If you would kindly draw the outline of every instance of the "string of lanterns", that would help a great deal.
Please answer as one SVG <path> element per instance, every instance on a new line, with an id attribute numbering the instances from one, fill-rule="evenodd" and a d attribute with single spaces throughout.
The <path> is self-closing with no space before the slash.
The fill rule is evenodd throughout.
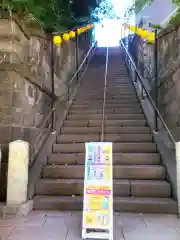
<path id="1" fill-rule="evenodd" d="M 155 39 L 155 32 L 150 32 L 141 28 L 134 26 L 128 25 L 124 26 L 129 29 L 131 31 L 135 33 L 139 36 L 147 40 L 149 44 L 150 42 L 151 44 L 154 43 Z"/>
<path id="2" fill-rule="evenodd" d="M 68 32 L 63 33 L 58 35 L 54 35 L 53 38 L 53 43 L 56 45 L 61 45 L 63 41 L 69 41 L 71 39 L 75 38 L 76 36 L 88 31 L 94 27 L 94 24 L 89 24 L 89 25 L 79 28 L 75 29 L 77 30 L 72 30 Z"/>
<path id="3" fill-rule="evenodd" d="M 89 24 L 89 25 L 79 28 L 75 29 L 77 30 L 72 30 L 68 32 L 63 33 L 58 35 L 53 36 L 53 43 L 56 45 L 61 45 L 63 41 L 69 41 L 71 39 L 75 38 L 76 36 L 88 31 L 94 27 L 94 24 Z M 128 25 L 124 25 L 124 27 L 135 33 L 137 35 L 147 40 L 149 44 L 150 43 L 153 44 L 155 40 L 155 32 L 150 32 L 141 28 L 140 28 L 136 26 Z"/>

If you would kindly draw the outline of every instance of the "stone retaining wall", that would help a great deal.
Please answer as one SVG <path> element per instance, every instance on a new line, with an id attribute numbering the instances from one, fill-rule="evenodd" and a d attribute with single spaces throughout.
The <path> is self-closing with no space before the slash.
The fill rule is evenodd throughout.
<path id="1" fill-rule="evenodd" d="M 166 123 L 174 135 L 176 140 L 179 141 L 180 139 L 180 27 L 175 29 L 169 29 L 165 32 L 160 35 L 158 42 L 158 59 L 159 85 L 158 89 L 159 93 L 158 103 L 158 107 Z M 138 66 L 143 77 L 145 82 L 149 85 L 149 89 L 153 94 L 154 84 L 153 78 L 154 74 L 154 54 L 153 45 L 149 45 L 145 43 L 141 40 L 139 40 L 137 46 L 137 58 Z"/>
<path id="2" fill-rule="evenodd" d="M 0 184 L 2 186 L 0 193 L 0 201 L 4 201 L 6 195 L 5 191 L 6 187 L 6 177 L 8 145 L 9 142 L 19 139 L 24 140 L 30 143 L 35 139 L 44 119 L 46 118 L 51 109 L 51 99 L 46 93 L 42 92 L 38 86 L 40 86 L 51 92 L 51 46 L 50 37 L 42 32 L 38 32 L 33 30 L 23 31 L 16 21 L 10 21 L 6 19 L 0 19 L 0 63 L 3 58 L 4 59 L 0 66 L 0 145 L 3 151 L 2 164 L 0 175 Z M 75 55 L 76 51 L 75 46 L 75 39 L 62 44 L 60 47 L 56 46 L 54 47 L 55 93 L 60 99 L 67 94 L 67 84 L 76 69 L 76 59 Z M 79 37 L 79 46 L 78 53 L 80 62 L 87 51 L 90 42 L 89 42 L 87 34 L 84 34 Z"/>

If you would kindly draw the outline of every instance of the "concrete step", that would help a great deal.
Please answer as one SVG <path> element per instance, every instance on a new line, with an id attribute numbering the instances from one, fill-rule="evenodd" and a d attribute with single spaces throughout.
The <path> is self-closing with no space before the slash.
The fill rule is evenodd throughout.
<path id="1" fill-rule="evenodd" d="M 113 114 L 117 113 L 122 114 L 137 114 L 142 113 L 142 109 L 141 108 L 137 109 L 139 108 L 132 109 L 134 108 L 118 108 L 114 109 L 113 108 L 109 109 L 105 109 L 105 114 Z M 102 106 L 101 108 L 93 109 L 85 109 L 83 110 L 83 114 L 96 114 L 96 113 L 100 114 L 101 113 L 102 115 Z M 69 114 L 81 114 L 82 112 L 81 110 L 77 109 L 70 109 Z"/>
<path id="2" fill-rule="evenodd" d="M 171 188 L 170 183 L 166 181 L 148 180 L 130 180 L 129 183 L 130 183 L 131 195 L 131 196 L 138 197 L 171 197 Z"/>
<path id="3" fill-rule="evenodd" d="M 119 81 L 115 82 L 115 84 L 107 84 L 107 92 L 108 90 L 111 91 L 133 91 L 134 93 L 134 88 L 132 84 L 121 84 L 117 82 Z M 90 88 L 87 87 L 87 85 L 83 85 L 82 83 L 81 87 L 80 91 L 81 90 L 88 92 L 91 87 L 91 91 L 94 92 L 96 92 L 100 90 L 103 92 L 104 91 L 100 89 L 102 88 L 98 89 L 97 90 L 97 85 L 96 87 L 94 86 L 90 86 Z"/>
<path id="4" fill-rule="evenodd" d="M 120 82 L 119 76 L 117 80 L 116 80 L 112 78 L 111 79 L 112 82 L 107 82 L 107 88 L 110 89 L 120 89 L 118 88 L 123 89 L 125 88 L 129 89 L 133 89 L 134 91 L 134 89 L 133 85 L 131 81 L 128 82 L 128 77 L 126 81 L 122 82 Z M 122 76 L 121 74 L 120 76 Z"/>
<path id="5" fill-rule="evenodd" d="M 110 126 L 122 126 L 120 127 L 127 126 L 145 126 L 147 125 L 146 120 L 106 120 L 105 119 L 104 124 L 109 127 Z M 64 126 L 77 126 L 86 127 L 101 126 L 102 124 L 102 120 L 67 120 L 64 122 Z"/>
<path id="6" fill-rule="evenodd" d="M 171 189 L 170 185 L 167 181 L 147 180 L 123 180 L 115 179 L 113 182 L 113 196 L 123 196 L 146 197 L 158 197 L 167 198 L 171 196 Z M 36 191 L 35 189 L 36 194 L 41 195 L 47 195 L 66 196 L 70 196 L 74 195 L 79 196 L 83 196 L 84 186 L 84 180 L 82 179 L 40 179 L 36 185 Z"/>
<path id="7" fill-rule="evenodd" d="M 104 99 L 104 97 L 99 95 L 100 96 L 91 96 L 87 95 L 81 96 L 77 95 L 79 96 L 75 97 L 75 100 L 78 101 L 103 101 Z M 108 96 L 107 99 L 106 97 L 107 101 L 113 100 L 118 101 L 125 101 L 129 100 L 129 101 L 131 100 L 132 101 L 136 99 L 137 101 L 137 96 L 133 95 L 135 96 L 127 95 L 123 95 L 119 96 L 110 96 L 112 97 Z"/>
<path id="8" fill-rule="evenodd" d="M 73 104 L 71 108 L 72 109 L 78 109 L 84 111 L 82 110 L 89 109 L 97 109 L 102 108 L 103 104 L 104 103 L 99 103 L 93 102 L 90 104 Z M 109 103 L 107 104 L 106 102 L 105 109 L 114 108 L 112 109 L 116 108 L 114 109 L 123 108 L 135 108 L 139 109 L 140 107 L 139 103 L 133 103 L 135 104 L 129 103 L 124 104 L 122 103 L 123 104 L 118 103 L 114 104 L 114 103 L 109 104 Z"/>
<path id="9" fill-rule="evenodd" d="M 120 93 L 116 92 L 112 93 L 111 92 L 107 92 L 106 95 L 107 99 L 110 98 L 117 99 L 125 97 L 125 98 L 128 97 L 126 98 L 131 97 L 129 98 L 133 97 L 136 97 L 136 93 L 134 92 L 135 93 L 125 92 L 118 92 Z M 91 97 L 93 99 L 97 99 L 95 98 L 99 99 L 99 97 L 103 98 L 103 92 L 101 91 L 97 91 L 96 93 L 92 93 L 90 90 L 90 88 L 88 92 L 87 91 L 83 91 L 82 93 L 79 92 L 77 96 L 79 97 L 77 98 L 83 98 L 85 99 Z"/>
<path id="10" fill-rule="evenodd" d="M 173 214 L 177 214 L 177 202 L 170 198 L 152 198 L 124 197 L 115 197 L 113 200 L 114 205 L 113 210 L 119 212 L 143 213 L 156 213 Z M 76 210 L 82 211 L 83 203 L 83 197 L 65 196 L 64 197 L 58 196 L 57 196 L 35 195 L 34 200 L 34 209 L 37 210 L 54 210 L 71 211 Z"/>
<path id="11" fill-rule="evenodd" d="M 129 85 L 125 85 L 123 84 L 116 87 L 114 82 L 114 84 L 109 84 L 106 90 L 106 92 L 114 92 L 118 94 L 119 92 L 122 93 L 131 92 L 135 93 L 135 92 L 132 85 L 131 86 Z M 87 92 L 89 94 L 95 94 L 100 92 L 103 93 L 104 91 L 104 82 L 99 82 L 99 86 L 97 83 L 96 89 L 95 89 L 90 86 L 91 87 L 88 89 L 88 85 L 84 86 L 82 85 L 80 89 L 79 93 L 84 94 L 84 92 Z M 91 92 L 88 91 L 90 89 L 91 89 Z"/>
<path id="12" fill-rule="evenodd" d="M 112 87 L 110 89 L 106 88 L 106 94 L 108 94 L 112 95 L 112 94 L 116 96 L 121 95 L 136 95 L 136 93 L 132 87 L 125 87 L 114 89 L 116 88 Z M 103 95 L 104 91 L 104 83 L 102 87 L 102 84 L 98 89 L 98 85 L 96 90 L 92 90 L 90 87 L 88 91 L 87 88 L 81 88 L 79 92 L 78 91 L 78 96 L 86 96 L 85 93 L 87 93 L 87 95 L 96 95 L 100 94 Z M 90 90 L 92 91 L 89 91 Z"/>
<path id="13" fill-rule="evenodd" d="M 84 187 L 84 183 L 83 179 L 40 179 L 36 185 L 36 194 L 41 195 L 60 195 L 62 196 L 83 195 Z M 130 196 L 130 185 L 128 180 L 114 180 L 113 185 L 113 192 L 114 196 Z"/>
<path id="14" fill-rule="evenodd" d="M 155 165 L 160 164 L 160 155 L 156 153 L 123 153 L 119 154 L 117 153 L 113 153 L 113 165 Z M 48 157 L 48 164 L 62 165 L 66 164 L 69 165 L 73 165 L 78 164 L 76 165 L 81 165 L 85 164 L 85 153 L 73 154 L 66 153 L 68 154 L 57 153 L 59 154 L 52 154 L 52 155 Z"/>
<path id="15" fill-rule="evenodd" d="M 128 98 L 123 99 L 123 98 L 119 100 L 115 99 L 106 99 L 106 104 L 129 104 L 138 103 L 140 104 L 138 99 L 136 98 L 132 98 L 128 99 L 130 98 L 126 99 Z M 76 104 L 92 104 L 93 100 L 91 100 L 93 99 L 89 100 L 84 99 L 78 100 L 75 99 L 73 103 Z M 97 101 L 93 101 L 97 104 L 102 104 L 103 102 L 103 100 L 95 100 Z"/>
<path id="16" fill-rule="evenodd" d="M 128 153 L 156 153 L 157 150 L 156 145 L 157 144 L 151 143 L 114 143 L 113 146 L 113 152 L 115 153 L 119 153 L 123 152 Z M 85 143 L 73 143 L 69 144 L 54 144 L 53 147 L 53 152 L 56 153 L 56 152 L 63 153 L 81 153 L 85 152 Z"/>
<path id="17" fill-rule="evenodd" d="M 150 133 L 150 131 L 149 127 L 138 127 L 140 126 L 132 127 L 116 127 L 112 126 L 108 127 L 106 125 L 104 130 L 105 134 L 139 134 Z M 97 133 L 101 133 L 102 129 L 100 126 L 94 127 L 73 127 L 67 126 L 62 128 L 61 133 L 76 134 L 84 134 Z"/>
<path id="18" fill-rule="evenodd" d="M 130 82 L 126 82 L 129 80 L 122 82 L 121 83 L 119 79 L 115 80 L 114 78 L 112 82 L 112 80 L 111 78 L 111 82 L 107 82 L 107 85 L 108 89 L 122 89 L 126 88 L 129 89 L 129 88 L 133 89 L 133 85 L 132 82 L 128 81 Z M 95 85 L 96 81 L 95 81 L 93 85 L 90 86 L 93 91 L 96 91 L 97 89 L 98 84 Z M 88 89 L 88 84 L 84 84 L 82 83 L 81 87 L 84 89 L 88 90 L 89 88 Z M 103 78 L 101 83 L 103 84 L 104 83 L 104 79 Z"/>
<path id="19" fill-rule="evenodd" d="M 113 167 L 113 178 L 116 179 L 132 179 L 136 180 L 137 179 L 142 180 L 140 179 L 147 180 L 164 180 L 166 176 L 165 169 L 163 166 L 157 165 L 117 165 Z M 43 172 L 43 178 L 56 179 L 56 178 L 67 179 L 71 178 L 78 179 L 83 179 L 84 177 L 84 165 L 48 165 L 44 167 Z"/>
<path id="20" fill-rule="evenodd" d="M 130 95 L 134 95 L 136 94 L 133 88 L 131 87 L 124 87 L 120 88 L 120 87 L 118 88 L 113 87 L 109 88 L 106 88 L 106 95 Z M 80 95 L 84 95 L 84 91 L 85 93 L 86 91 L 87 95 L 100 95 L 98 94 L 103 95 L 104 93 L 104 88 L 102 89 L 92 90 L 92 88 L 90 92 L 89 91 L 90 89 L 82 88 L 80 92 L 79 93 Z"/>
<path id="21" fill-rule="evenodd" d="M 105 135 L 104 136 L 104 141 L 115 142 L 125 142 L 123 143 L 130 142 L 152 142 L 153 139 L 152 134 L 120 134 L 122 135 L 116 134 L 107 134 Z M 72 134 L 67 134 L 63 135 L 60 135 L 57 139 L 57 143 L 82 143 L 89 142 L 100 141 L 101 139 L 101 134 L 90 134 L 86 135 L 84 134 L 80 135 Z"/>
<path id="22" fill-rule="evenodd" d="M 74 99 L 80 102 L 81 100 L 81 102 L 84 101 L 92 101 L 90 102 L 103 101 L 104 99 L 104 97 L 100 95 L 98 96 L 90 96 L 86 95 L 88 96 L 79 96 L 76 98 Z M 120 97 L 114 96 L 107 96 L 106 100 L 109 101 L 113 101 L 111 100 L 117 101 L 121 101 L 121 102 L 129 100 L 129 101 L 131 100 L 132 101 L 138 97 L 134 96 L 127 96 L 123 95 L 125 96 L 118 96 Z"/>
<path id="23" fill-rule="evenodd" d="M 106 92 L 106 96 L 136 96 L 136 94 L 134 90 L 135 89 L 129 88 L 125 88 L 113 89 L 115 88 L 108 89 L 107 87 Z M 104 87 L 103 85 L 103 89 L 99 89 L 96 91 L 89 91 L 90 89 L 88 91 L 84 89 L 81 89 L 81 92 L 79 92 L 78 96 L 99 96 L 97 95 L 103 96 L 104 92 Z M 87 93 L 87 95 L 84 94 Z"/>
<path id="24" fill-rule="evenodd" d="M 108 82 L 107 80 L 107 87 L 110 89 L 129 89 L 129 88 L 133 89 L 133 85 L 131 81 L 125 80 L 124 82 L 120 82 L 120 79 L 114 80 L 116 79 L 111 78 L 111 82 Z M 91 91 L 95 91 L 100 88 L 103 83 L 104 85 L 104 79 L 100 79 L 102 80 L 101 83 L 99 79 L 98 79 L 98 83 L 97 82 L 97 81 L 95 81 L 91 80 L 91 83 L 93 83 L 89 86 L 86 81 L 86 84 L 85 82 L 83 83 L 82 81 L 81 89 L 88 91 L 90 87 L 93 90 Z M 99 83 L 100 83 L 99 85 L 97 84 Z"/>
<path id="25" fill-rule="evenodd" d="M 62 135 L 61 135 L 57 137 L 57 141 L 55 142 L 60 143 L 82 143 L 89 142 L 93 141 L 91 142 L 98 141 L 96 142 L 100 141 L 100 134 L 92 134 L 84 135 L 86 134 L 81 135 L 71 134 L 64 134 Z"/>
<path id="26" fill-rule="evenodd" d="M 144 120 L 145 118 L 143 114 L 120 114 L 114 113 L 116 114 L 105 114 L 105 119 L 110 120 L 117 120 L 115 119 L 122 120 L 126 120 L 130 119 L 137 120 Z M 87 115 L 81 114 L 72 114 L 74 115 L 69 115 L 67 116 L 67 120 L 89 120 L 87 119 L 94 120 L 102 120 L 102 114 L 85 114 Z"/>
<path id="27" fill-rule="evenodd" d="M 127 93 L 123 92 L 117 93 L 113 92 L 115 93 L 108 93 L 107 91 L 106 95 L 106 99 L 120 99 L 118 100 L 125 98 L 125 99 L 130 98 L 137 98 L 137 95 L 134 93 Z M 91 98 L 92 101 L 101 100 L 99 99 L 104 99 L 104 93 L 100 91 L 95 94 L 91 93 L 92 92 L 88 93 L 86 91 L 86 95 L 85 93 L 81 94 L 78 94 L 78 97 L 76 99 L 78 98 L 87 99 Z"/>

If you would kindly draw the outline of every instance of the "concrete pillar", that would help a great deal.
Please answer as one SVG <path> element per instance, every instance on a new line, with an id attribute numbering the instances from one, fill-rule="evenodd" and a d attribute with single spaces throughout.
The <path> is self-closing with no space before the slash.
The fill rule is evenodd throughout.
<path id="1" fill-rule="evenodd" d="M 178 215 L 180 218 L 180 142 L 176 142 L 175 146 L 176 152 L 176 177 L 177 183 L 176 181 L 177 187 L 177 195 L 178 211 Z"/>
<path id="2" fill-rule="evenodd" d="M 16 205 L 24 203 L 27 201 L 27 194 L 28 178 L 29 158 L 29 143 L 21 140 L 16 140 L 18 141 L 11 142 L 9 145 L 9 150 L 8 169 L 7 190 L 7 206 L 10 205 Z"/>

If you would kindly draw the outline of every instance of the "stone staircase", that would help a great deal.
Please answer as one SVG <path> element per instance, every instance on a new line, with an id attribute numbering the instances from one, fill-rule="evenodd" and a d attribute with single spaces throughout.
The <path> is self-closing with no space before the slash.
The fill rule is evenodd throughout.
<path id="1" fill-rule="evenodd" d="M 114 199 L 114 211 L 126 212 L 153 213 L 177 213 L 177 204 L 171 197 L 171 186 L 166 177 L 166 170 L 161 164 L 160 156 L 157 152 L 156 144 L 153 141 L 153 137 L 148 126 L 144 115 L 132 84 L 129 78 L 124 64 L 119 52 L 115 54 L 110 49 L 109 56 L 107 83 L 107 96 L 105 112 L 105 130 L 104 141 L 113 141 L 113 173 L 114 181 L 113 185 Z M 36 195 L 34 198 L 34 209 L 57 210 L 81 210 L 83 201 L 83 185 L 84 171 L 85 149 L 85 142 L 96 141 L 100 141 L 101 133 L 104 81 L 105 61 L 105 50 L 102 49 L 97 51 L 91 62 L 88 70 L 77 95 L 70 110 L 66 120 L 54 146 L 52 154 L 49 158 L 47 166 L 44 167 L 41 179 L 37 182 L 36 189 Z"/>

